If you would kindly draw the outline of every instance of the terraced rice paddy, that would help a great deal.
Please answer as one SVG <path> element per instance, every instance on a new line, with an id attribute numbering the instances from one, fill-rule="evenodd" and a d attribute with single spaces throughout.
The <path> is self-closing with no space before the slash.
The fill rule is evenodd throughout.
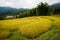
<path id="1" fill-rule="evenodd" d="M 0 40 L 60 40 L 60 17 L 54 16 L 35 16 L 33 17 L 29 17 L 16 19 L 4 20 L 0 20 Z"/>

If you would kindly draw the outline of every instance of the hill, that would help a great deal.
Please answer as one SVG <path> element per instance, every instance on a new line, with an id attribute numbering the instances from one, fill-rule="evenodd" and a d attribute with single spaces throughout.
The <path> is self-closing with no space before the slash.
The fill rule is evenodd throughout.
<path id="1" fill-rule="evenodd" d="M 0 7 L 0 16 L 12 15 L 17 15 L 22 12 L 26 11 L 28 9 L 22 8 L 18 9 L 9 7 Z"/>
<path id="2" fill-rule="evenodd" d="M 52 4 L 51 7 L 54 8 L 60 9 L 60 3 L 54 3 L 56 4 Z"/>

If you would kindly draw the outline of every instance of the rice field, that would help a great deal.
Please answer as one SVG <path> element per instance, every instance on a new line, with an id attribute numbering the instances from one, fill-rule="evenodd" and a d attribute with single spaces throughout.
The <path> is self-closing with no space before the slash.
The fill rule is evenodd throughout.
<path id="1" fill-rule="evenodd" d="M 34 16 L 32 17 L 20 18 L 16 19 L 4 20 L 0 20 L 0 40 L 56 40 L 60 40 L 60 36 L 57 35 L 60 35 L 60 17 L 58 16 Z M 55 39 L 55 38 L 56 38 L 57 39 Z"/>

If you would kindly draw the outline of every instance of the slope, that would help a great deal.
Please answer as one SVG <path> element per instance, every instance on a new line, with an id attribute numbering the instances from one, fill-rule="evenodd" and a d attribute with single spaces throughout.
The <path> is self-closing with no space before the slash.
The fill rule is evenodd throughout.
<path id="1" fill-rule="evenodd" d="M 6 20 L 0 20 L 0 32 L 1 36 L 0 34 L 0 40 L 60 40 L 60 35 L 59 37 L 60 33 L 60 20 L 59 22 L 60 18 L 60 17 L 54 16 L 36 16 L 32 17 L 29 17 L 16 19 Z"/>

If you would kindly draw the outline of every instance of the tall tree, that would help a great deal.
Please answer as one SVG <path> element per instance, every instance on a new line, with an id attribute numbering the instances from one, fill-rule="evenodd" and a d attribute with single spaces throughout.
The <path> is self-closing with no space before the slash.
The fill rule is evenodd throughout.
<path id="1" fill-rule="evenodd" d="M 37 7 L 37 11 L 38 15 L 47 15 L 48 14 L 50 10 L 50 6 L 46 3 L 41 3 L 43 2 L 39 3 Z"/>

